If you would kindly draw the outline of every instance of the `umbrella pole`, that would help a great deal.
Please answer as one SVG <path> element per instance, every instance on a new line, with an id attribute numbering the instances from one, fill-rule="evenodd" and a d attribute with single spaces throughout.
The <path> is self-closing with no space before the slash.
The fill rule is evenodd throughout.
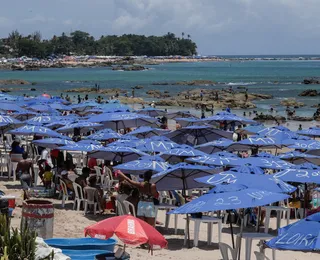
<path id="1" fill-rule="evenodd" d="M 256 227 L 256 232 L 260 233 L 258 232 L 261 230 L 259 228 L 260 222 L 261 212 L 261 208 L 259 205 L 258 210 L 257 218 Z"/>
<path id="2" fill-rule="evenodd" d="M 243 230 L 244 214 L 244 210 L 243 208 L 243 213 L 242 213 L 243 215 L 241 217 L 241 224 L 239 237 L 239 241 L 238 256 L 238 260 L 240 260 L 241 248 L 241 243 Z"/>
<path id="3" fill-rule="evenodd" d="M 308 201 L 307 194 L 307 187 L 308 189 L 307 184 L 306 182 L 305 184 L 304 199 L 304 215 L 305 219 L 307 216 L 307 199 Z"/>
<path id="4" fill-rule="evenodd" d="M 189 222 L 189 216 L 190 215 L 186 214 L 186 221 L 187 223 L 186 228 L 187 236 L 188 244 L 188 248 L 191 248 L 190 243 L 190 237 Z M 182 194 L 183 192 L 183 196 L 184 198 L 186 203 L 186 186 L 184 174 L 184 170 L 182 168 L 182 173 L 183 189 Z"/>
<path id="5" fill-rule="evenodd" d="M 232 222 L 230 218 L 230 227 L 231 233 L 232 243 L 233 249 L 235 249 L 234 236 Z"/>

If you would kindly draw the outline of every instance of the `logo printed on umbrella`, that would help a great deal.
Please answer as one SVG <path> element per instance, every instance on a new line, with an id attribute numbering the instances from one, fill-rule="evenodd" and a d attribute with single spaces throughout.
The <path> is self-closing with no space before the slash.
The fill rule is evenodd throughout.
<path id="1" fill-rule="evenodd" d="M 13 121 L 11 118 L 3 116 L 0 116 L 0 123 L 12 123 Z"/>
<path id="2" fill-rule="evenodd" d="M 289 244 L 300 245 L 303 243 L 304 243 L 306 247 L 311 247 L 315 241 L 319 237 L 317 237 L 312 234 L 304 234 L 296 233 L 296 234 L 289 238 L 285 238 L 289 235 L 287 234 L 286 234 L 278 239 L 275 243 L 276 244 L 284 244 L 288 245 Z M 282 241 L 283 240 L 285 241 Z"/>
<path id="3" fill-rule="evenodd" d="M 255 199 L 256 199 L 260 200 L 267 196 L 268 196 L 272 194 L 272 192 L 260 191 L 258 192 L 254 192 L 248 193 L 246 194 Z"/>
<path id="4" fill-rule="evenodd" d="M 134 235 L 136 233 L 135 230 L 135 224 L 134 220 L 130 219 L 127 220 L 128 234 L 130 234 Z"/>

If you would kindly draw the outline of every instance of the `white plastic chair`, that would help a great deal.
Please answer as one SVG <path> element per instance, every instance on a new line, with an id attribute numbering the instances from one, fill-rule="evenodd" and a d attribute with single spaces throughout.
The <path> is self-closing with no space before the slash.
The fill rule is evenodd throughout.
<path id="1" fill-rule="evenodd" d="M 116 198 L 115 202 L 116 204 L 116 208 L 117 214 L 118 216 L 125 215 L 126 210 L 125 209 L 122 202 L 120 201 Z"/>
<path id="2" fill-rule="evenodd" d="M 232 247 L 225 243 L 219 242 L 219 248 L 222 256 L 222 260 L 236 260 L 237 256 L 237 249 L 233 249 Z M 231 255 L 231 258 L 229 258 L 229 251 Z"/>
<path id="3" fill-rule="evenodd" d="M 101 211 L 100 203 L 98 201 L 98 191 L 96 188 L 90 187 L 85 187 L 84 189 L 86 197 L 85 196 L 84 207 L 84 214 L 86 214 L 89 206 L 93 206 L 93 210 L 95 216 L 98 208 L 99 212 Z"/>
<path id="4" fill-rule="evenodd" d="M 97 184 L 101 183 L 102 181 L 102 168 L 98 166 L 94 166 L 95 172 L 96 170 L 97 180 Z"/>
<path id="5" fill-rule="evenodd" d="M 124 206 L 126 211 L 126 214 L 129 214 L 134 216 L 135 217 L 136 217 L 136 213 L 134 205 L 128 201 L 124 200 L 126 201 L 123 201 Z M 133 214 L 131 213 L 132 211 L 133 213 Z"/>
<path id="6" fill-rule="evenodd" d="M 260 252 L 254 251 L 255 257 L 256 255 L 256 260 L 270 260 L 270 257 L 269 259 L 266 255 L 265 257 L 265 254 Z"/>
<path id="7" fill-rule="evenodd" d="M 69 197 L 68 194 L 67 186 L 66 185 L 64 181 L 60 179 L 60 192 L 59 197 L 61 197 L 62 201 L 62 207 L 63 209 L 65 205 L 65 201 L 67 201 Z"/>
<path id="8" fill-rule="evenodd" d="M 77 205 L 77 211 L 79 211 L 81 206 L 81 203 L 85 203 L 85 200 L 82 187 L 78 184 L 74 182 L 73 181 L 73 186 L 75 194 L 75 196 L 73 208 L 74 211 Z"/>

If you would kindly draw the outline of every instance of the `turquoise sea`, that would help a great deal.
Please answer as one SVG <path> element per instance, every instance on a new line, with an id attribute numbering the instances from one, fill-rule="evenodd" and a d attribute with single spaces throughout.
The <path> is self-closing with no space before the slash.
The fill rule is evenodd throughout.
<path id="1" fill-rule="evenodd" d="M 269 109 L 271 105 L 278 105 L 281 99 L 293 97 L 306 104 L 306 106 L 296 110 L 298 115 L 312 115 L 316 109 L 309 106 L 320 103 L 319 97 L 297 97 L 301 91 L 312 88 L 320 91 L 320 85 L 307 85 L 301 84 L 304 78 L 320 76 L 320 61 L 280 60 L 265 61 L 255 60 L 252 61 L 201 62 L 187 63 L 169 63 L 152 66 L 148 66 L 151 70 L 133 72 L 113 71 L 109 68 L 76 68 L 54 69 L 43 69 L 39 71 L 0 71 L 0 79 L 23 79 L 32 82 L 37 82 L 35 93 L 30 91 L 31 86 L 9 86 L 15 89 L 11 94 L 23 94 L 32 95 L 41 94 L 44 92 L 55 95 L 59 95 L 64 90 L 73 88 L 94 86 L 96 83 L 100 84 L 100 88 L 116 88 L 127 89 L 131 94 L 131 87 L 138 85 L 143 85 L 143 89 L 136 90 L 136 96 L 147 98 L 146 91 L 150 89 L 157 89 L 163 91 L 167 90 L 172 94 L 176 94 L 183 90 L 196 88 L 196 86 L 154 86 L 150 84 L 153 82 L 172 82 L 186 80 L 206 79 L 220 83 L 214 86 L 202 87 L 201 88 L 219 89 L 228 88 L 231 84 L 235 89 L 238 86 L 247 86 L 250 92 L 269 94 L 273 95 L 275 99 L 255 102 L 258 106 L 257 110 L 263 112 Z M 281 114 L 285 109 L 280 106 L 276 108 Z"/>

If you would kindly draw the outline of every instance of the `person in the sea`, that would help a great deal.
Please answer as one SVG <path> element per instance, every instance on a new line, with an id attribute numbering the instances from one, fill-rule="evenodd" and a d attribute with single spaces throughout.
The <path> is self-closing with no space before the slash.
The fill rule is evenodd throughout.
<path id="1" fill-rule="evenodd" d="M 85 96 L 85 97 L 86 102 L 89 98 L 87 93 Z"/>
<path id="2" fill-rule="evenodd" d="M 302 124 L 299 124 L 299 126 L 298 130 L 301 131 L 302 129 Z"/>
<path id="3" fill-rule="evenodd" d="M 204 94 L 202 89 L 200 92 L 200 98 L 202 102 L 203 100 L 203 98 Z"/>
<path id="4" fill-rule="evenodd" d="M 81 98 L 79 94 L 78 97 L 78 104 L 81 103 Z"/>
<path id="5" fill-rule="evenodd" d="M 156 225 L 155 224 L 155 210 L 154 201 L 153 199 L 158 197 L 158 193 L 156 187 L 156 185 L 151 183 L 150 182 L 152 175 L 152 171 L 148 171 L 144 173 L 144 181 L 142 182 L 137 182 L 132 180 L 125 175 L 120 171 L 117 171 L 117 174 L 123 178 L 130 184 L 138 189 L 140 193 L 140 200 L 138 204 L 137 217 L 143 220 L 152 226 Z"/>
<path id="6" fill-rule="evenodd" d="M 231 109 L 229 105 L 228 105 L 226 109 L 226 112 L 231 113 Z"/>

